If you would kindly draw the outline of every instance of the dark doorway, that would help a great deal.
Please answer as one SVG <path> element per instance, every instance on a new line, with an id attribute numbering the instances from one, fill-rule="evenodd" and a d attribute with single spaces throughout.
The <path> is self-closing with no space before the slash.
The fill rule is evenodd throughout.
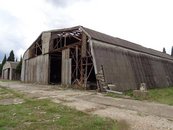
<path id="1" fill-rule="evenodd" d="M 52 84 L 60 84 L 61 82 L 61 69 L 62 65 L 61 67 L 62 61 L 62 53 L 60 52 L 55 52 L 57 53 L 50 54 L 50 68 L 49 83 Z"/>
<path id="2" fill-rule="evenodd" d="M 89 75 L 87 83 L 88 85 L 87 84 L 88 88 L 87 89 L 93 90 L 97 89 L 96 75 L 95 74 L 94 67 L 89 66 L 88 69 L 88 73 L 90 73 L 90 75 Z M 89 72 L 90 71 L 92 72 Z"/>
<path id="3" fill-rule="evenodd" d="M 10 77 L 10 68 L 8 68 L 7 73 L 8 71 L 7 78 L 9 81 Z"/>

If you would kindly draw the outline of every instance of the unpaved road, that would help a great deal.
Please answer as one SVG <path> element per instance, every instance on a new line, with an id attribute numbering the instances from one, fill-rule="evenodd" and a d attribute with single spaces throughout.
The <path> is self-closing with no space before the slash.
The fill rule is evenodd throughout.
<path id="1" fill-rule="evenodd" d="M 126 123 L 128 124 L 131 130 L 173 130 L 173 106 L 171 106 L 160 104 L 142 101 L 138 101 L 134 100 L 117 98 L 106 97 L 102 94 L 94 92 L 69 89 L 64 89 L 57 87 L 59 86 L 29 84 L 25 84 L 18 82 L 1 82 L 0 80 L 0 86 L 8 87 L 9 88 L 25 93 L 28 97 L 35 98 L 43 99 L 44 98 L 50 98 L 53 102 L 60 103 L 61 103 L 68 106 L 76 108 L 78 110 L 92 114 L 96 114 L 100 116 L 107 117 L 117 120 L 121 122 Z"/>

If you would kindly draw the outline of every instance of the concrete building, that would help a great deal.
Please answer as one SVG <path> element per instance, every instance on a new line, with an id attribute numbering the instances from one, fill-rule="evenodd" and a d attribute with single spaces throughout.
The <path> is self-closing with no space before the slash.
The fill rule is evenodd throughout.
<path id="1" fill-rule="evenodd" d="M 125 91 L 131 89 L 138 89 L 141 83 L 146 83 L 148 88 L 161 87 L 169 86 L 173 85 L 173 58 L 169 55 L 152 49 L 146 48 L 140 45 L 118 38 L 113 37 L 90 29 L 80 26 L 75 27 L 48 31 L 43 31 L 40 35 L 26 51 L 23 58 L 22 70 L 21 79 L 24 82 L 28 82 L 44 84 L 76 84 L 80 86 L 86 87 L 92 88 L 90 89 L 98 88 L 102 90 L 109 85 L 111 86 L 109 89 L 121 91 Z"/>
<path id="2" fill-rule="evenodd" d="M 16 71 L 15 72 L 17 66 L 19 62 L 15 62 L 7 61 L 6 62 L 3 67 L 2 72 L 2 79 L 11 80 L 19 80 L 20 78 L 20 74 L 17 74 Z"/>

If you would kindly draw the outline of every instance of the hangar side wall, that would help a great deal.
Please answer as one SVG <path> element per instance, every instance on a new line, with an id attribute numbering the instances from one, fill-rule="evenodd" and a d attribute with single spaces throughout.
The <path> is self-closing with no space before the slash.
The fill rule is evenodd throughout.
<path id="1" fill-rule="evenodd" d="M 164 87 L 173 85 L 173 61 L 158 57 L 147 54 L 142 53 L 116 46 L 104 43 L 99 41 L 93 40 L 93 49 L 96 63 L 97 72 L 99 72 L 100 66 L 103 65 L 104 73 L 106 82 L 109 83 L 115 84 L 114 90 L 123 91 L 131 89 L 138 89 L 140 85 L 140 83 L 146 83 L 148 88 L 160 87 Z"/>
<path id="2" fill-rule="evenodd" d="M 48 77 L 49 71 L 48 73 L 49 68 L 48 70 L 49 64 L 49 54 L 44 54 L 46 55 L 41 55 L 34 58 L 28 59 L 23 60 L 22 69 L 22 77 L 21 75 L 22 81 L 27 82 L 31 82 L 43 84 L 48 84 Z"/>
<path id="3" fill-rule="evenodd" d="M 48 76 L 49 74 L 49 53 L 48 55 L 49 49 L 49 43 L 51 35 L 51 33 L 49 32 L 44 32 L 41 34 L 42 50 L 42 54 L 40 55 L 38 55 L 33 58 L 31 58 L 30 50 L 31 48 L 28 49 L 25 53 L 23 58 L 21 74 L 21 81 L 26 82 L 38 83 L 43 84 L 48 84 L 49 80 Z M 35 44 L 34 42 L 33 44 Z"/>

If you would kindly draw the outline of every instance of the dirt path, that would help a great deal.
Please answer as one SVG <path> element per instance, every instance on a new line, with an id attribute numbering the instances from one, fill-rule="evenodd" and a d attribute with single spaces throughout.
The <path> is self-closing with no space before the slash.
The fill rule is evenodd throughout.
<path id="1" fill-rule="evenodd" d="M 1 82 L 0 80 L 0 86 L 8 87 L 18 91 L 20 91 L 24 93 L 29 97 L 34 98 L 38 98 L 42 99 L 45 98 L 49 98 L 53 101 L 57 103 L 61 103 L 68 106 L 73 107 L 79 110 L 92 114 L 96 114 L 100 116 L 112 118 L 117 120 L 125 125 L 127 125 L 133 130 L 173 130 L 173 106 L 171 106 L 141 101 L 117 98 L 106 97 L 102 94 L 94 92 L 84 91 L 75 90 L 69 89 L 64 90 L 60 88 L 57 86 L 51 86 L 31 84 L 25 84 L 17 82 Z"/>

